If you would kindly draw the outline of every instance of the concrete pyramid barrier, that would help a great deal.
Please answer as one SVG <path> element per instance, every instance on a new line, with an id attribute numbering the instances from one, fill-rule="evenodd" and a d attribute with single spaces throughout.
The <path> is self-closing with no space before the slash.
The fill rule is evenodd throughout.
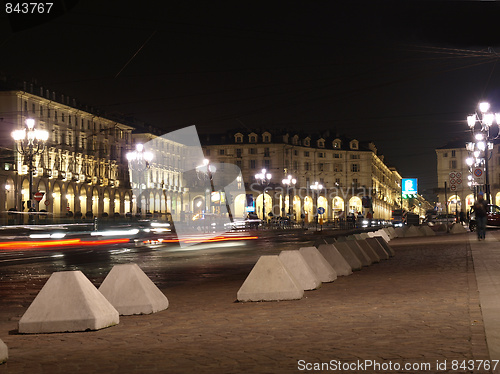
<path id="1" fill-rule="evenodd" d="M 436 234 L 428 225 L 424 225 L 419 228 L 420 232 L 425 236 L 435 236 Z"/>
<path id="2" fill-rule="evenodd" d="M 299 250 L 286 250 L 279 253 L 279 258 L 289 272 L 301 286 L 303 290 L 313 290 L 321 287 L 322 283 L 319 278 L 313 270 L 308 264 L 302 255 Z"/>
<path id="3" fill-rule="evenodd" d="M 370 258 L 362 249 L 358 244 L 357 241 L 349 241 L 347 243 L 353 252 L 360 260 L 363 266 L 368 266 L 372 264 L 372 262 Z"/>
<path id="4" fill-rule="evenodd" d="M 356 237 L 352 234 L 347 236 L 346 237 L 346 241 L 352 241 L 356 240 Z"/>
<path id="5" fill-rule="evenodd" d="M 413 225 L 409 226 L 405 233 L 405 237 L 416 237 L 423 236 L 418 227 Z"/>
<path id="6" fill-rule="evenodd" d="M 395 228 L 391 226 L 392 227 L 387 227 L 387 229 L 391 235 L 391 238 L 396 238 L 397 236 Z"/>
<path id="7" fill-rule="evenodd" d="M 384 227 L 382 230 L 386 233 L 391 240 L 395 238 L 396 236 L 395 237 L 395 232 L 392 232 L 388 227 Z"/>
<path id="8" fill-rule="evenodd" d="M 270 255 L 268 256 L 261 256 L 247 277 L 237 293 L 237 301 L 267 301 L 290 300 L 302 299 L 304 292 L 302 287 L 294 277 L 290 273 L 277 255 Z"/>
<path id="9" fill-rule="evenodd" d="M 390 256 L 388 253 L 376 238 L 370 238 L 365 241 L 372 247 L 372 248 L 377 254 L 381 260 L 386 260 L 390 258 Z"/>
<path id="10" fill-rule="evenodd" d="M 73 332 L 77 331 L 96 330 L 119 324 L 119 313 L 87 278 L 81 271 L 66 271 L 53 273 L 19 321 L 19 333 L 28 333 Z"/>
<path id="11" fill-rule="evenodd" d="M 345 242 L 347 240 L 346 236 L 340 236 L 336 238 L 336 243 L 339 242 Z"/>
<path id="12" fill-rule="evenodd" d="M 462 225 L 461 223 L 454 223 L 451 228 L 450 231 L 451 234 L 459 234 L 466 233 L 467 231 Z"/>
<path id="13" fill-rule="evenodd" d="M 380 258 L 378 255 L 370 245 L 364 239 L 362 240 L 355 241 L 368 256 L 370 259 L 372 263 L 376 263 L 380 262 Z"/>
<path id="14" fill-rule="evenodd" d="M 376 237 L 383 237 L 386 242 L 389 242 L 391 240 L 389 236 L 383 229 L 380 229 L 376 231 L 375 234 Z M 403 234 L 398 237 L 404 237 L 404 234 Z"/>
<path id="15" fill-rule="evenodd" d="M 334 269 L 315 247 L 304 247 L 299 249 L 300 252 L 306 261 L 322 282 L 331 282 L 337 279 L 337 274 Z"/>
<path id="16" fill-rule="evenodd" d="M 8 357 L 8 348 L 6 344 L 1 340 L 0 341 L 0 364 L 1 364 L 7 361 Z"/>
<path id="17" fill-rule="evenodd" d="M 369 233 L 361 233 L 360 236 L 361 240 L 362 240 L 366 239 L 370 237 L 368 234 Z"/>
<path id="18" fill-rule="evenodd" d="M 395 253 L 392 247 L 381 237 L 376 237 L 376 238 L 380 244 L 388 254 L 391 257 L 395 256 Z"/>
<path id="19" fill-rule="evenodd" d="M 350 247 L 347 242 L 338 242 L 334 244 L 334 245 L 337 250 L 341 254 L 351 267 L 352 271 L 361 270 L 363 265 L 362 265 L 361 261 L 354 253 Z"/>
<path id="20" fill-rule="evenodd" d="M 115 265 L 108 274 L 99 288 L 99 290 L 109 302 L 113 305 L 120 315 L 149 314 L 164 310 L 168 308 L 169 302 L 167 298 L 141 269 L 137 264 L 125 264 Z"/>
<path id="21" fill-rule="evenodd" d="M 327 244 L 319 246 L 318 250 L 334 269 L 338 276 L 346 276 L 352 274 L 352 268 L 342 255 L 338 251 L 333 244 Z"/>
<path id="22" fill-rule="evenodd" d="M 369 238 L 372 238 L 377 235 L 372 231 L 368 232 L 367 234 Z"/>
<path id="23" fill-rule="evenodd" d="M 353 234 L 354 238 L 354 240 L 362 240 L 362 238 L 361 234 Z"/>
<path id="24" fill-rule="evenodd" d="M 405 236 L 405 230 L 406 232 L 405 228 L 401 227 L 397 227 L 396 229 L 395 227 L 395 237 L 402 238 L 406 237 Z M 386 240 L 387 242 L 387 239 Z"/>

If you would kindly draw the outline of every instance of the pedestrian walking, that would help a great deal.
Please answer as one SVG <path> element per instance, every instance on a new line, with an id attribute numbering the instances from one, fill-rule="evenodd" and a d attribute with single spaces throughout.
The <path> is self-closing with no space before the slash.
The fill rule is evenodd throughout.
<path id="1" fill-rule="evenodd" d="M 484 196 L 483 192 L 480 192 L 476 201 L 473 206 L 475 214 L 478 240 L 485 239 L 486 228 L 487 216 L 487 203 L 485 199 L 484 201 Z"/>
<path id="2" fill-rule="evenodd" d="M 466 221 L 466 216 L 464 211 L 462 210 L 461 209 L 459 217 L 461 225 L 464 225 Z"/>

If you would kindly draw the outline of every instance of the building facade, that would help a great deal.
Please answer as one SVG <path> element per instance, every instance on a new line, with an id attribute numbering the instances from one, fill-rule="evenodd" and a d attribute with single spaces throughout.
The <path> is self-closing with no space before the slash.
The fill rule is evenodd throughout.
<path id="1" fill-rule="evenodd" d="M 34 118 L 37 129 L 48 131 L 49 136 L 42 153 L 34 156 L 33 163 L 33 191 L 43 193 L 43 198 L 33 207 L 38 211 L 45 211 L 52 217 L 70 216 L 74 215 L 91 217 L 121 214 L 131 211 L 132 204 L 127 161 L 124 154 L 132 147 L 132 127 L 79 108 L 66 97 L 38 88 L 30 86 L 31 90 L 16 90 L 0 91 L 0 108 L 2 127 L 0 136 L 3 159 L 0 185 L 3 191 L 0 195 L 0 207 L 5 211 L 27 212 L 29 203 L 29 173 L 25 155 L 18 152 L 18 147 L 11 135 L 12 131 L 24 128 L 26 119 Z"/>
<path id="2" fill-rule="evenodd" d="M 238 131 L 223 135 L 203 135 L 201 139 L 206 158 L 212 163 L 232 163 L 237 165 L 241 170 L 247 196 L 239 196 L 235 198 L 235 216 L 245 217 L 249 194 L 253 200 L 256 212 L 262 219 L 264 210 L 275 216 L 285 216 L 289 210 L 294 220 L 312 222 L 319 208 L 325 209 L 320 218 L 333 220 L 351 213 L 366 213 L 371 209 L 375 218 L 389 219 L 393 209 L 401 206 L 401 177 L 395 169 L 387 166 L 373 143 L 363 143 L 353 139 L 337 136 L 324 135 L 312 136 L 304 134 L 248 131 Z M 268 186 L 259 184 L 254 176 L 264 168 L 273 175 Z M 289 174 L 297 181 L 291 188 L 282 182 Z M 263 194 L 264 187 L 267 192 Z"/>
<path id="3" fill-rule="evenodd" d="M 452 213 L 463 211 L 468 212 L 474 203 L 477 191 L 484 191 L 484 186 L 482 185 L 475 187 L 468 185 L 468 177 L 471 175 L 469 167 L 466 163 L 466 159 L 470 156 L 465 147 L 466 139 L 449 142 L 436 150 L 437 164 L 438 187 L 437 191 L 441 211 Z M 500 204 L 500 142 L 496 139 L 493 143 L 493 149 L 490 150 L 490 155 L 488 165 L 488 169 L 491 198 L 491 203 L 498 205 Z M 461 183 L 456 183 L 460 180 Z"/>

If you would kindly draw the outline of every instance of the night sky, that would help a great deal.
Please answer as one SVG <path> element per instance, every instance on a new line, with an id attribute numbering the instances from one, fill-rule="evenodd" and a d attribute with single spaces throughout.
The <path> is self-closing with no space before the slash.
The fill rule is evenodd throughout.
<path id="1" fill-rule="evenodd" d="M 36 83 L 106 111 L 131 116 L 163 129 L 167 132 L 195 124 L 200 132 L 215 132 L 239 127 L 289 129 L 313 132 L 327 130 L 359 139 L 374 141 L 388 163 L 396 167 L 403 177 L 418 177 L 421 193 L 432 200 L 432 189 L 437 187 L 435 148 L 467 133 L 466 116 L 474 111 L 478 101 L 485 99 L 500 111 L 500 68 L 497 63 L 500 52 L 499 4 L 492 2 L 435 2 L 431 1 L 363 2 L 316 1 L 288 2 L 231 1 L 223 2 L 193 1 L 167 1 L 162 7 L 155 2 L 134 2 L 135 6 L 113 1 L 57 1 L 53 7 L 63 15 L 44 23 L 42 18 L 31 19 L 23 14 L 9 20 L 3 10 L 0 19 L 0 73 Z"/>

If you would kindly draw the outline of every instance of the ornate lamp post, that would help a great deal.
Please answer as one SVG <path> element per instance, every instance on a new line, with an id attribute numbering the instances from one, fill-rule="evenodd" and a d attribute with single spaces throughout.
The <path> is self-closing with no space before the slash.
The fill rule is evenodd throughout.
<path id="1" fill-rule="evenodd" d="M 126 155 L 130 167 L 132 171 L 138 173 L 139 195 L 137 205 L 138 205 L 137 212 L 140 216 L 142 213 L 142 194 L 143 174 L 150 166 L 150 164 L 153 158 L 153 154 L 144 150 L 144 144 L 137 143 L 135 151 L 129 152 Z"/>
<path id="2" fill-rule="evenodd" d="M 468 125 L 474 137 L 474 142 L 470 142 L 466 144 L 467 151 L 475 157 L 469 157 L 466 162 L 470 169 L 480 167 L 484 167 L 484 178 L 485 176 L 484 191 L 486 195 L 485 200 L 490 204 L 491 194 L 489 180 L 489 170 L 488 163 L 491 156 L 489 151 L 493 149 L 493 138 L 490 133 L 490 130 L 494 122 L 500 126 L 500 113 L 490 113 L 490 104 L 486 102 L 481 102 L 479 105 L 479 113 L 477 112 L 468 116 L 467 119 Z"/>
<path id="3" fill-rule="evenodd" d="M 282 184 L 286 186 L 288 194 L 289 199 L 288 210 L 288 215 L 291 221 L 292 208 L 293 206 L 291 190 L 296 183 L 297 182 L 295 178 L 294 178 L 290 175 L 286 176 L 288 177 L 282 180 Z"/>
<path id="4" fill-rule="evenodd" d="M 267 221 L 265 213 L 265 195 L 267 186 L 269 186 L 272 177 L 272 173 L 268 173 L 266 169 L 262 169 L 261 173 L 256 173 L 255 178 L 259 184 L 263 185 L 263 218 L 265 223 L 267 223 Z"/>
<path id="5" fill-rule="evenodd" d="M 45 148 L 45 143 L 48 139 L 48 132 L 44 130 L 39 130 L 35 128 L 35 120 L 29 117 L 25 122 L 25 128 L 23 129 L 13 131 L 11 135 L 18 145 L 17 149 L 19 153 L 25 157 L 28 162 L 29 182 L 29 199 L 27 203 L 28 211 L 33 213 L 35 210 L 33 202 L 33 163 L 35 156 L 41 154 Z M 34 222 L 34 217 L 30 214 L 28 219 L 30 224 Z"/>
<path id="6" fill-rule="evenodd" d="M 205 212 L 211 212 L 211 192 L 215 192 L 214 188 L 213 175 L 216 171 L 216 167 L 210 164 L 210 162 L 207 158 L 203 160 L 203 165 L 196 167 L 196 172 L 198 179 L 203 180 L 210 180 L 211 190 L 209 191 L 205 189 Z M 207 192 L 210 192 L 208 198 L 207 197 Z"/>
<path id="7" fill-rule="evenodd" d="M 323 188 L 323 185 L 316 181 L 313 185 L 309 186 L 312 190 L 317 191 L 316 202 L 316 210 L 314 213 L 316 217 L 319 217 L 319 215 L 317 211 L 319 203 L 320 192 Z M 316 223 L 318 222 L 318 218 L 315 219 Z M 314 201 L 314 197 L 313 195 L 313 199 Z"/>

